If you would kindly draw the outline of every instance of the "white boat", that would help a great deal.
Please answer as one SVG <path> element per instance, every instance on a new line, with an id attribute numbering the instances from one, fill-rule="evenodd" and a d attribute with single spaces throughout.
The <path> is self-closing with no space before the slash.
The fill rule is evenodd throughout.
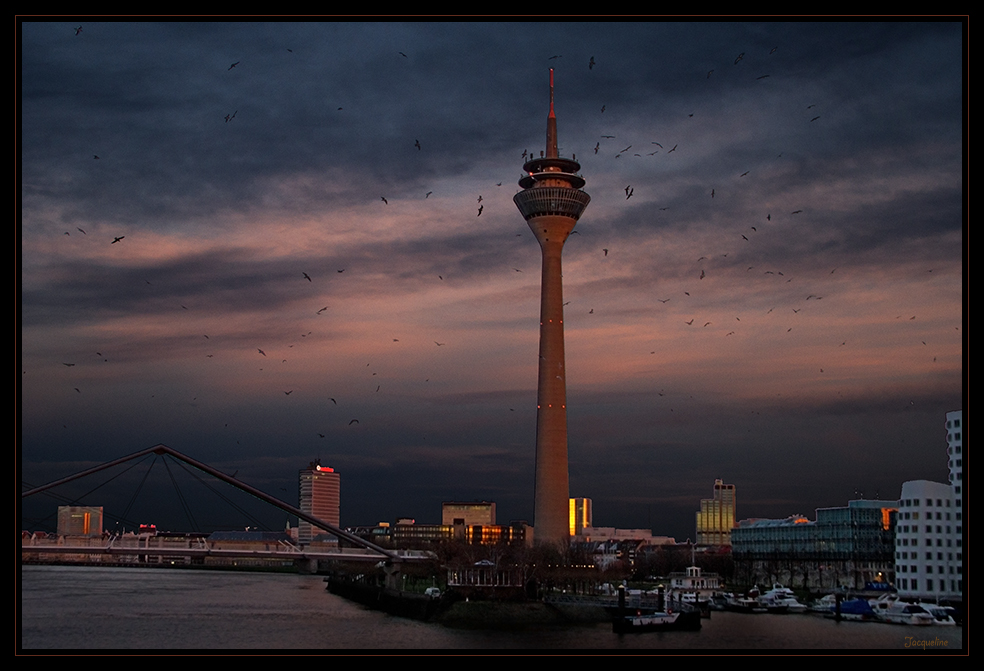
<path id="1" fill-rule="evenodd" d="M 701 628 L 701 619 L 699 611 L 695 610 L 687 611 L 669 611 L 658 611 L 644 614 L 626 615 L 614 618 L 613 623 L 613 632 L 618 633 L 639 633 L 668 630 L 697 630 Z"/>
<path id="2" fill-rule="evenodd" d="M 734 595 L 732 594 L 725 597 L 724 609 L 732 612 L 751 613 L 764 613 L 769 612 L 767 608 L 759 602 L 757 598 L 746 596 Z"/>
<path id="3" fill-rule="evenodd" d="M 869 601 L 877 619 L 888 623 L 924 626 L 936 624 L 934 616 L 920 605 L 903 601 L 894 595 L 887 595 Z"/>
<path id="4" fill-rule="evenodd" d="M 948 608 L 935 604 L 920 601 L 917 605 L 923 608 L 933 616 L 935 625 L 955 626 L 956 622 L 951 614 L 953 609 Z"/>
<path id="5" fill-rule="evenodd" d="M 809 607 L 810 612 L 823 613 L 825 614 L 833 612 L 836 607 L 837 599 L 834 594 L 829 594 L 814 601 Z"/>
<path id="6" fill-rule="evenodd" d="M 759 602 L 763 604 L 771 612 L 801 613 L 807 611 L 807 606 L 798 601 L 791 589 L 785 587 L 778 583 L 774 583 L 773 588 L 758 598 Z"/>

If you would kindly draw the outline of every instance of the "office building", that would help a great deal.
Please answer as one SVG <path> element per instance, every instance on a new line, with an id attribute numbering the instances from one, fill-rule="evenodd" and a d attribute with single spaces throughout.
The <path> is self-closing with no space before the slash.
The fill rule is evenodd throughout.
<path id="1" fill-rule="evenodd" d="M 702 499 L 700 503 L 700 510 L 696 515 L 696 545 L 731 546 L 731 532 L 736 523 L 736 493 L 734 485 L 726 484 L 720 479 L 715 479 L 712 499 Z"/>
<path id="2" fill-rule="evenodd" d="M 337 528 L 340 521 L 340 475 L 331 468 L 322 466 L 319 459 L 310 463 L 308 467 L 299 471 L 299 507 L 301 511 Z M 313 525 L 309 522 L 301 519 L 298 526 L 298 541 L 302 544 L 307 544 L 320 534 L 327 533 L 327 529 Z"/>
<path id="3" fill-rule="evenodd" d="M 570 534 L 572 537 L 581 533 L 583 529 L 593 527 L 592 514 L 592 500 L 588 498 L 571 498 L 569 502 L 570 526 Z"/>
<path id="4" fill-rule="evenodd" d="M 496 525 L 495 502 L 443 502 L 442 507 L 442 525 L 464 525 L 468 526 L 479 525 Z"/>
<path id="5" fill-rule="evenodd" d="M 946 413 L 946 433 L 949 476 L 949 484 L 920 480 L 903 482 L 900 500 L 895 542 L 895 563 L 896 585 L 900 595 L 907 598 L 931 601 L 958 601 L 962 599 L 964 584 L 963 541 L 963 438 L 965 431 L 961 410 Z"/>
<path id="6" fill-rule="evenodd" d="M 103 507 L 59 506 L 57 510 L 57 535 L 62 536 L 100 536 L 103 532 Z"/>
<path id="7" fill-rule="evenodd" d="M 843 586 L 858 590 L 870 582 L 891 583 L 894 579 L 893 543 L 899 502 L 876 500 L 853 500 L 845 507 L 820 508 L 816 510 L 816 521 L 811 521 L 801 515 L 795 515 L 779 520 L 762 519 L 741 521 L 731 532 L 732 555 L 735 563 L 736 579 L 747 584 L 768 584 L 780 582 L 789 586 L 813 589 L 832 589 Z"/>

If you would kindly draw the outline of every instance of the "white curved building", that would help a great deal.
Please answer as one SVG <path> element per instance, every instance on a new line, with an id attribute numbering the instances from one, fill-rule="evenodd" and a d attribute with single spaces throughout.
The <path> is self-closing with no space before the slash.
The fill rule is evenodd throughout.
<path id="1" fill-rule="evenodd" d="M 901 596 L 932 601 L 962 599 L 963 585 L 963 518 L 962 437 L 964 432 L 962 411 L 948 412 L 946 424 L 950 475 L 948 484 L 919 480 L 903 483 L 896 525 L 895 570 L 896 586 Z"/>

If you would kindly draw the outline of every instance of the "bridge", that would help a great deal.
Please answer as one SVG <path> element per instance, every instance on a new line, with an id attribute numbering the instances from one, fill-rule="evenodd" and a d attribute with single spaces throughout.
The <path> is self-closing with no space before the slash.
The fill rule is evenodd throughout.
<path id="1" fill-rule="evenodd" d="M 317 561 L 325 559 L 382 563 L 389 580 L 396 580 L 402 562 L 428 560 L 432 555 L 417 551 L 396 551 L 380 546 L 339 528 L 243 482 L 165 445 L 160 444 L 23 492 L 22 499 L 44 492 L 67 483 L 151 454 L 162 456 L 167 455 L 287 513 L 306 521 L 354 547 L 306 547 L 280 540 L 263 549 L 231 547 L 200 537 L 184 537 L 180 539 L 144 534 L 137 536 L 112 536 L 107 539 L 96 537 L 87 539 L 39 538 L 34 536 L 22 539 L 22 559 L 54 554 L 79 558 L 109 555 L 118 557 L 123 563 L 153 556 L 158 563 L 165 558 L 194 563 L 207 557 L 222 558 L 282 559 L 309 570 L 317 565 Z"/>

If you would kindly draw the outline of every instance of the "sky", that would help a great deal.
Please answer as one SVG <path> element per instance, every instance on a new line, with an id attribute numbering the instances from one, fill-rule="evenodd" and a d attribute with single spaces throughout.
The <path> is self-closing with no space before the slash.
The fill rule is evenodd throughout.
<path id="1" fill-rule="evenodd" d="M 295 505 L 298 470 L 316 458 L 341 473 L 343 527 L 409 518 L 438 524 L 443 500 L 495 500 L 499 522 L 533 518 L 540 253 L 513 200 L 527 155 L 544 150 L 551 67 L 561 155 L 578 160 L 591 201 L 563 250 L 570 494 L 593 499 L 595 525 L 645 529 L 682 540 L 695 537 L 695 514 L 718 478 L 735 485 L 739 519 L 806 514 L 858 498 L 897 499 L 905 480 L 947 481 L 945 412 L 962 408 L 965 379 L 965 24 L 955 21 L 773 21 L 350 22 L 346 21 L 112 22 L 24 19 L 20 24 L 20 157 L 18 434 L 21 486 L 35 486 L 162 443 Z M 208 502 L 191 514 L 156 465 L 145 489 L 89 483 L 85 503 L 104 506 L 107 517 L 179 530 L 242 523 Z M 24 505 L 22 526 L 39 527 L 61 501 L 33 496 Z M 282 529 L 285 514 L 273 510 L 261 522 Z"/>

